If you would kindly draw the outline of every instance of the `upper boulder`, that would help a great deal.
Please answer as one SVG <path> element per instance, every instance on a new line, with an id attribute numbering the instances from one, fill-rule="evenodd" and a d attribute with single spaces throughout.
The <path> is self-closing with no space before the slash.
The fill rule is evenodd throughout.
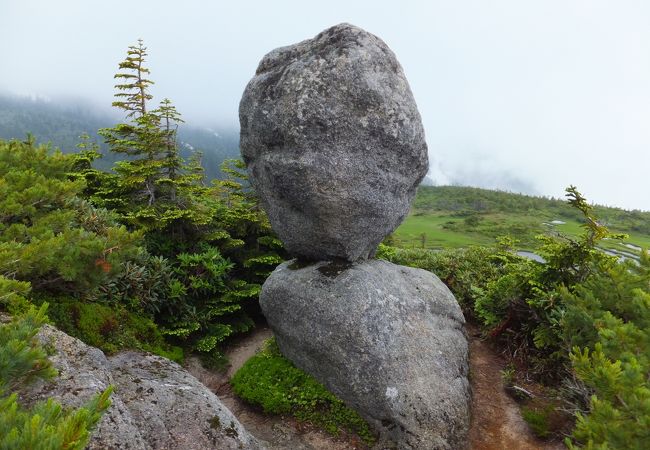
<path id="1" fill-rule="evenodd" d="M 417 186 L 428 170 L 427 147 L 419 113 L 404 73 L 394 54 L 381 39 L 355 26 L 340 24 L 322 32 L 312 39 L 272 51 L 263 58 L 254 77 L 247 86 L 240 104 L 241 151 L 248 168 L 251 182 L 259 195 L 273 227 L 290 253 L 305 259 L 318 260 L 341 258 L 352 261 L 373 256 L 378 244 L 399 225 L 407 214 Z"/>

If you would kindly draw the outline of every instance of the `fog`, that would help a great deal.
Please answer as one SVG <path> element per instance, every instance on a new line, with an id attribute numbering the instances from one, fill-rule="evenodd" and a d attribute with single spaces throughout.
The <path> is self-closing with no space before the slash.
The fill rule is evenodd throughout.
<path id="1" fill-rule="evenodd" d="M 560 197 L 568 184 L 575 184 L 591 200 L 601 204 L 650 210 L 650 34 L 650 2 L 640 1 L 391 1 L 195 1 L 72 1 L 0 0 L 0 46 L 0 91 L 51 99 L 74 98 L 92 102 L 99 108 L 109 108 L 113 93 L 113 76 L 129 45 L 142 38 L 149 50 L 149 62 L 156 100 L 169 96 L 191 125 L 236 127 L 238 102 L 261 57 L 271 49 L 309 38 L 329 26 L 342 22 L 353 23 L 381 37 L 394 50 L 406 73 L 422 115 L 430 151 L 431 176 L 438 184 L 456 183 Z"/>

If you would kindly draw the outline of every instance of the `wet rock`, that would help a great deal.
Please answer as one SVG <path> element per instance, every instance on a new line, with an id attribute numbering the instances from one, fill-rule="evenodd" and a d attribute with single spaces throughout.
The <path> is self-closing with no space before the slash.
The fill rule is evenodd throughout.
<path id="1" fill-rule="evenodd" d="M 391 50 L 377 37 L 349 24 L 340 24 L 324 31 L 312 39 L 272 51 L 263 58 L 254 77 L 247 86 L 240 104 L 241 151 L 248 168 L 251 181 L 260 197 L 274 229 L 292 254 L 311 261 L 339 258 L 353 261 L 374 255 L 377 245 L 398 226 L 407 214 L 417 186 L 426 173 L 428 166 L 427 148 L 420 116 L 403 71 Z"/>

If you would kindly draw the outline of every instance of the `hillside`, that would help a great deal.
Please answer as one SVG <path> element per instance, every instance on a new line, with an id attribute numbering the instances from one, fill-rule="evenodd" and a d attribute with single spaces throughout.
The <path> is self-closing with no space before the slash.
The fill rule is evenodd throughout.
<path id="1" fill-rule="evenodd" d="M 0 139 L 16 139 L 23 140 L 28 133 L 34 135 L 37 143 L 51 142 L 54 147 L 60 148 L 62 152 L 69 153 L 77 150 L 76 146 L 79 142 L 79 136 L 84 133 L 88 134 L 94 142 L 99 144 L 103 158 L 97 162 L 98 169 L 109 170 L 117 160 L 122 159 L 124 155 L 118 155 L 110 152 L 97 132 L 101 128 L 110 127 L 122 120 L 118 116 L 96 111 L 91 106 L 80 102 L 53 103 L 25 98 L 0 95 Z M 203 162 L 208 180 L 220 177 L 219 165 L 226 159 L 239 157 L 239 140 L 238 129 L 222 129 L 216 130 L 195 127 L 183 123 L 177 131 L 182 158 L 188 158 L 193 150 L 203 151 Z"/>
<path id="2" fill-rule="evenodd" d="M 449 186 L 420 186 L 409 216 L 393 235 L 397 245 L 407 247 L 441 248 L 446 247 L 458 248 L 473 245 L 492 244 L 498 236 L 510 236 L 518 240 L 521 249 L 532 250 L 538 245 L 535 236 L 548 233 L 576 236 L 581 232 L 580 213 L 561 199 L 530 196 L 506 192 L 467 187 Z M 623 255 L 638 255 L 641 247 L 650 248 L 650 213 L 637 210 L 632 211 L 596 205 L 593 210 L 600 221 L 614 232 L 628 234 L 629 238 L 622 242 L 611 240 L 605 242 L 602 247 Z"/>

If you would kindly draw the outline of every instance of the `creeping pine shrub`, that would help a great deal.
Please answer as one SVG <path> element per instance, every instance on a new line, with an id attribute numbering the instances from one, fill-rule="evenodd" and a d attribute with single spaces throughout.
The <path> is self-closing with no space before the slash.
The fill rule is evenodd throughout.
<path id="1" fill-rule="evenodd" d="M 582 447 L 590 449 L 647 449 L 650 445 L 650 257 L 644 251 L 638 265 L 630 262 L 593 268 L 594 275 L 572 291 L 565 289 L 562 293 L 567 306 L 563 319 L 565 341 L 573 347 L 570 358 L 577 377 L 591 390 L 592 395 L 586 409 L 577 413 L 576 427 L 573 433 L 573 441 L 566 441 L 570 448 Z"/>
<path id="2" fill-rule="evenodd" d="M 296 367 L 281 355 L 274 340 L 269 340 L 262 351 L 247 361 L 231 380 L 234 392 L 243 399 L 251 403 L 261 405 L 265 412 L 280 414 L 291 414 L 299 420 L 309 422 L 322 427 L 331 434 L 338 435 L 343 430 L 356 434 L 367 444 L 371 445 L 375 440 L 367 423 L 354 411 L 349 408 L 312 377 Z"/>
<path id="3" fill-rule="evenodd" d="M 44 349 L 36 342 L 35 335 L 45 319 L 46 304 L 37 311 L 33 309 L 23 316 L 13 319 L 9 324 L 0 324 L 0 450 L 14 450 L 31 449 L 35 450 L 70 449 L 75 450 L 84 448 L 90 437 L 90 431 L 99 421 L 103 413 L 110 405 L 109 397 L 112 391 L 110 387 L 96 396 L 83 407 L 72 410 L 64 410 L 61 405 L 51 399 L 37 404 L 30 409 L 21 408 L 16 394 L 12 392 L 35 378 L 51 378 L 57 374 L 52 367 Z"/>
<path id="4" fill-rule="evenodd" d="M 558 381 L 570 364 L 568 356 L 571 346 L 566 344 L 565 335 L 574 333 L 573 329 L 565 327 L 566 297 L 562 292 L 575 292 L 598 271 L 616 266 L 616 258 L 607 255 L 597 248 L 598 243 L 605 238 L 619 239 L 625 236 L 612 233 L 593 216 L 592 208 L 574 186 L 566 189 L 569 204 L 582 213 L 584 232 L 576 238 L 565 236 L 539 236 L 542 245 L 536 250 L 547 261 L 543 264 L 523 259 L 507 261 L 502 267 L 503 275 L 490 281 L 474 302 L 474 311 L 493 338 L 498 338 L 512 356 L 524 361 L 533 374 L 546 381 Z"/>

